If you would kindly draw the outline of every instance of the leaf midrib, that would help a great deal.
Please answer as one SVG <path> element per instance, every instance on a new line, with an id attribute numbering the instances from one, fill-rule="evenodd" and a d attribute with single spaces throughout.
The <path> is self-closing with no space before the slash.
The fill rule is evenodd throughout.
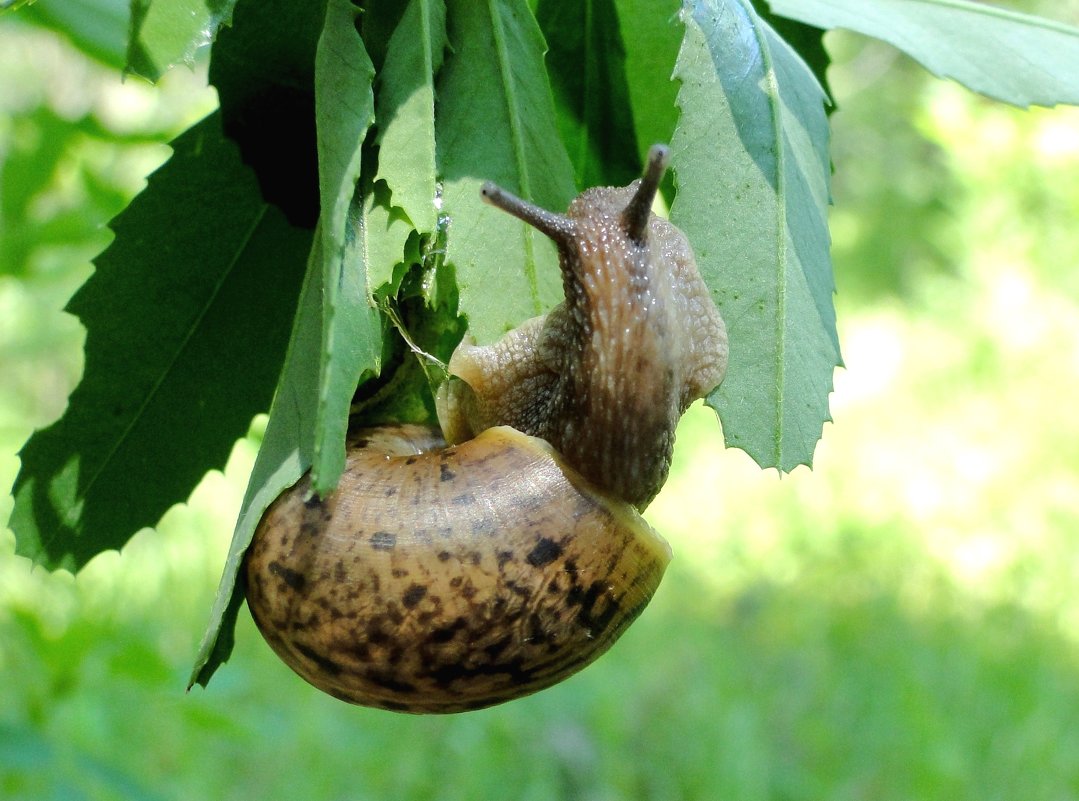
<path id="1" fill-rule="evenodd" d="M 577 153 L 576 162 L 581 176 L 587 172 L 591 145 L 594 118 L 588 111 L 596 106 L 593 102 L 593 94 L 596 90 L 598 65 L 593 47 L 594 6 L 592 0 L 584 0 L 584 71 L 582 91 L 582 106 L 580 118 L 581 125 L 577 143 Z"/>
<path id="2" fill-rule="evenodd" d="M 967 0 L 906 0 L 925 6 L 934 6 L 951 8 L 988 17 L 994 17 L 1016 23 L 1033 27 L 1038 27 L 1068 35 L 1079 37 L 1079 31 L 1074 27 L 1042 17 L 993 6 L 972 3 Z"/>
<path id="3" fill-rule="evenodd" d="M 487 7 L 490 15 L 492 32 L 506 106 L 514 159 L 518 178 L 518 190 L 525 199 L 532 199 L 531 178 L 526 159 L 520 115 L 518 111 L 518 102 L 509 67 L 510 60 L 504 27 L 496 7 L 500 0 L 488 0 Z M 535 232 L 525 223 L 521 223 L 524 235 L 523 241 L 525 253 L 524 272 L 529 287 L 535 315 L 544 310 L 541 302 L 536 271 L 535 248 Z"/>
<path id="4" fill-rule="evenodd" d="M 213 307 L 222 288 L 231 275 L 268 211 L 269 205 L 263 202 L 259 209 L 229 264 L 213 287 L 213 291 L 166 367 L 128 422 L 108 453 L 93 473 L 79 497 L 83 499 L 90 495 L 97 483 L 126 441 L 134 428 L 153 401 L 179 362 L 180 358 L 187 349 L 209 311 Z M 64 511 L 63 519 L 64 525 L 75 531 L 78 519 L 82 513 L 82 504 L 74 504 Z M 58 530 L 51 536 L 43 539 L 43 545 L 51 544 L 59 534 Z"/>
<path id="5" fill-rule="evenodd" d="M 782 134 L 782 116 L 779 85 L 772 54 L 763 30 L 763 23 L 746 0 L 739 0 L 750 19 L 756 19 L 757 24 L 751 26 L 761 54 L 772 121 L 776 151 L 776 249 L 777 257 L 775 338 L 776 342 L 776 380 L 777 402 L 775 408 L 774 463 L 782 468 L 783 441 L 785 434 L 786 349 L 787 290 L 789 261 L 789 249 L 786 242 L 787 224 L 786 189 L 786 147 Z"/>

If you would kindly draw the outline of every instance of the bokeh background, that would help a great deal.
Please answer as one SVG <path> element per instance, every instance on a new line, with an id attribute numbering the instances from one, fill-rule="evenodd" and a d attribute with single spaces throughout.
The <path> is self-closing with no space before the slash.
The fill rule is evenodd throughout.
<path id="1" fill-rule="evenodd" d="M 654 603 L 611 652 L 582 674 L 540 695 L 484 712 L 421 719 L 349 707 L 311 689 L 275 660 L 244 612 L 234 655 L 205 690 L 183 691 L 209 611 L 260 428 L 236 446 L 225 472 L 209 474 L 190 499 L 122 549 L 99 556 L 77 577 L 48 573 L 15 556 L 11 531 L 0 530 L 0 798 L 21 799 L 630 799 L 1012 799 L 1062 801 L 1079 795 L 1079 109 L 1013 110 L 932 78 L 886 45 L 835 32 L 825 40 L 833 56 L 835 201 L 832 221 L 844 361 L 813 470 L 761 471 L 740 451 L 725 451 L 712 413 L 696 407 L 681 426 L 673 478 L 647 516 L 671 541 L 677 556 Z M 9 488 L 18 470 L 17 452 L 32 430 L 58 417 L 81 372 L 82 329 L 61 307 L 91 271 L 90 259 L 110 240 L 105 226 L 169 152 L 163 143 L 214 106 L 203 66 L 174 70 L 156 87 L 118 78 L 107 18 L 96 36 L 76 44 L 52 30 L 57 3 L 43 3 L 0 18 L 0 487 Z M 1079 25 L 1079 1 L 1009 3 Z M 0 500 L 0 522 L 11 512 L 7 496 Z"/>

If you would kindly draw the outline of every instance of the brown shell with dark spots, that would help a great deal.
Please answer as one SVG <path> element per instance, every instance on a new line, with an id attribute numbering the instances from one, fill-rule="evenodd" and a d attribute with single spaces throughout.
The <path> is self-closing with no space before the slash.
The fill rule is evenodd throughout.
<path id="1" fill-rule="evenodd" d="M 667 545 L 629 505 L 609 498 L 576 473 L 545 442 L 506 427 L 492 428 L 460 446 L 441 449 L 437 433 L 424 427 L 400 426 L 357 432 L 338 490 L 322 501 L 310 493 L 307 477 L 276 501 L 263 516 L 246 560 L 247 598 L 256 623 L 275 652 L 303 678 L 333 696 L 357 704 L 410 712 L 455 712 L 485 707 L 548 687 L 597 659 L 618 637 L 651 599 L 671 556 Z"/>
<path id="2" fill-rule="evenodd" d="M 336 490 L 320 501 L 304 478 L 269 507 L 257 529 L 246 562 L 247 598 L 256 622 L 273 649 L 300 675 L 326 692 L 353 703 L 412 712 L 452 712 L 484 707 L 548 687 L 590 663 L 609 647 L 650 600 L 670 557 L 668 546 L 639 516 L 666 480 L 678 419 L 690 403 L 720 384 L 728 362 L 726 331 L 682 232 L 649 212 L 669 157 L 666 147 L 655 146 L 643 177 L 626 188 L 591 188 L 572 202 L 565 216 L 545 211 L 489 183 L 483 197 L 549 236 L 557 244 L 566 300 L 544 317 L 529 320 L 490 346 L 463 341 L 448 364 L 453 377 L 441 385 L 436 403 L 440 425 L 451 448 L 431 428 L 395 427 L 359 431 L 350 440 L 346 467 Z"/>

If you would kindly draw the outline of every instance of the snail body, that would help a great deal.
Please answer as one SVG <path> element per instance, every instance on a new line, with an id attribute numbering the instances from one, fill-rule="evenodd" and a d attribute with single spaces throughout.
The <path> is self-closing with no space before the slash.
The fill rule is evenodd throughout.
<path id="1" fill-rule="evenodd" d="M 247 600 L 255 621 L 273 650 L 303 678 L 331 695 L 353 703 L 409 712 L 454 712 L 480 708 L 541 690 L 574 673 L 604 653 L 652 598 L 670 558 L 669 546 L 639 515 L 666 480 L 677 421 L 690 403 L 720 383 L 727 363 L 726 332 L 680 231 L 649 212 L 667 161 L 667 148 L 655 146 L 643 178 L 628 187 L 590 189 L 574 200 L 565 216 L 541 210 L 488 183 L 484 198 L 536 227 L 558 244 L 566 300 L 546 316 L 527 321 L 492 346 L 462 342 L 449 363 L 452 378 L 440 387 L 437 403 L 441 432 L 423 426 L 389 426 L 350 433 L 345 470 L 337 488 L 324 499 L 313 494 L 307 476 L 282 494 L 264 513 L 244 562 Z"/>

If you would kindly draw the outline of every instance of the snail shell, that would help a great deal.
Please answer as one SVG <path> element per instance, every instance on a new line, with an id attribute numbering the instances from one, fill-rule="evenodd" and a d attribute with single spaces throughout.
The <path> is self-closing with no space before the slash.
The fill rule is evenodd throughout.
<path id="1" fill-rule="evenodd" d="M 727 364 L 727 335 L 683 234 L 649 212 L 669 155 L 666 147 L 654 146 L 643 178 L 627 187 L 590 189 L 574 200 L 565 216 L 544 211 L 488 183 L 483 197 L 551 237 L 558 247 L 566 300 L 547 315 L 526 322 L 491 346 L 462 342 L 449 364 L 453 377 L 438 390 L 437 407 L 442 433 L 420 426 L 390 426 L 351 433 L 345 469 L 336 490 L 323 499 L 314 495 L 306 476 L 265 511 L 246 557 L 246 594 L 255 622 L 275 652 L 304 679 L 332 695 L 352 703 L 410 712 L 454 712 L 480 708 L 538 691 L 572 674 L 600 656 L 648 604 L 671 556 L 668 546 L 638 515 L 666 481 L 677 421 L 690 403 L 719 384 Z"/>
<path id="2" fill-rule="evenodd" d="M 266 513 L 247 561 L 248 601 L 268 644 L 302 677 L 333 696 L 353 703 L 411 712 L 456 712 L 488 706 L 548 687 L 594 660 L 606 650 L 651 599 L 671 555 L 667 545 L 630 506 L 608 497 L 568 467 L 547 443 L 507 427 L 492 428 L 459 446 L 442 449 L 431 428 L 401 425 L 357 433 L 338 489 L 321 502 L 302 485 L 278 499 Z"/>

